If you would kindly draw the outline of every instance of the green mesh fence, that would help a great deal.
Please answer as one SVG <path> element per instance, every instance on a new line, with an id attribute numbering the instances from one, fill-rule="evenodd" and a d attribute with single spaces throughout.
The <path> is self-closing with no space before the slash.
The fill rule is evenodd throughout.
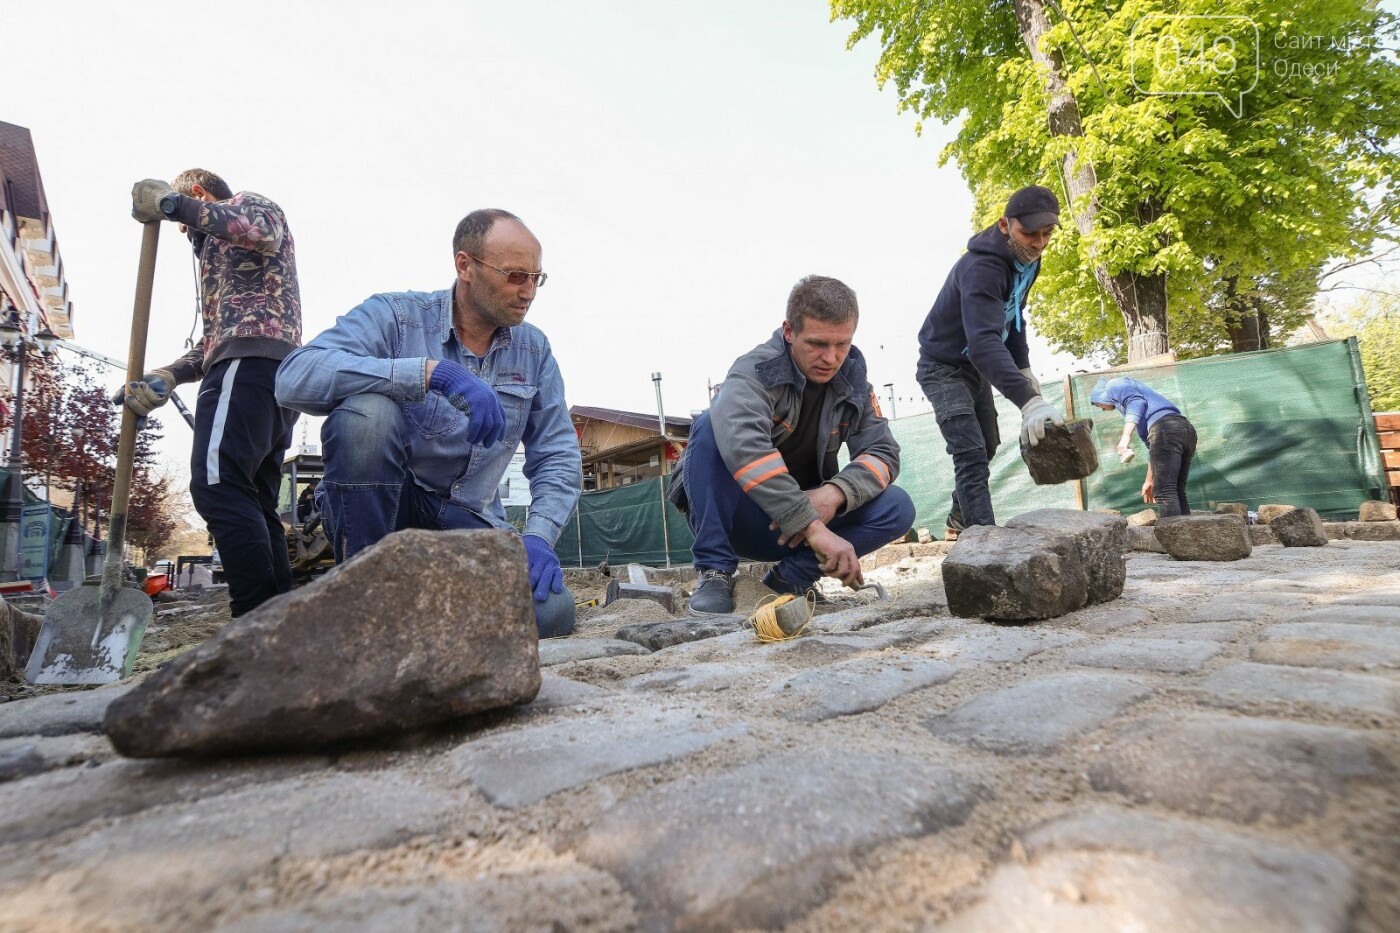
<path id="1" fill-rule="evenodd" d="M 690 548 L 694 540 L 684 517 L 663 496 L 671 477 L 649 479 L 614 489 L 584 493 L 580 498 L 579 506 L 561 531 L 555 550 L 564 567 L 593 567 L 606 559 L 612 566 L 633 562 L 657 565 L 667 564 L 668 544 L 671 564 L 688 565 L 691 561 Z M 507 508 L 507 516 L 517 528 L 523 528 L 527 510 L 523 507 Z"/>
<path id="2" fill-rule="evenodd" d="M 1218 356 L 1166 366 L 1114 371 L 1142 381 L 1176 403 L 1198 431 L 1198 446 L 1187 487 L 1193 509 L 1209 510 L 1220 502 L 1243 502 L 1252 510 L 1272 502 L 1314 507 L 1324 518 L 1353 518 L 1362 499 L 1384 498 L 1383 468 L 1355 339 L 1295 348 Z M 584 495 L 555 547 L 565 567 L 595 566 L 598 562 L 665 564 L 668 534 L 671 563 L 688 565 L 693 538 L 683 517 L 665 502 L 664 526 L 660 478 Z M 896 483 L 910 493 L 916 507 L 915 527 L 927 527 L 940 538 L 953 492 L 953 467 L 932 413 L 900 419 L 890 424 L 901 447 L 901 473 Z M 1114 508 L 1129 514 L 1144 507 L 1139 495 L 1148 459 L 1139 441 L 1132 441 L 1139 456 L 1129 464 L 1120 464 L 1114 451 L 1124 425 L 1121 415 L 1096 410 L 1087 401 L 1099 374 L 1084 374 L 1071 378 L 1072 410 L 1077 417 L 1093 417 L 1100 454 L 1100 469 L 1083 483 L 1084 508 Z M 998 522 L 1036 508 L 1079 508 L 1076 485 L 1035 486 L 1019 455 L 1020 414 L 1014 405 L 997 396 L 1002 443 L 991 465 L 991 486 Z M 1063 382 L 1044 384 L 1044 398 L 1057 407 L 1063 407 Z M 517 528 L 523 527 L 526 509 L 514 506 L 506 511 Z"/>

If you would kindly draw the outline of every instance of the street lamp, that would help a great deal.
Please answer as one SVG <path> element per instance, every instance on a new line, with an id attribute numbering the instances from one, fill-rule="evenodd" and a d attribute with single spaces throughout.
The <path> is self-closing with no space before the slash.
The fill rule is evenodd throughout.
<path id="1" fill-rule="evenodd" d="M 20 579 L 20 529 L 23 503 L 21 465 L 22 425 L 27 356 L 30 348 L 37 348 L 47 358 L 59 338 L 46 326 L 31 337 L 27 337 L 21 327 L 18 309 L 11 308 L 10 315 L 0 326 L 0 350 L 16 368 L 16 376 L 9 460 L 11 478 L 7 496 L 0 510 L 0 526 L 4 526 L 4 542 L 7 547 L 12 545 L 12 569 L 0 570 L 0 575 L 15 580 Z"/>

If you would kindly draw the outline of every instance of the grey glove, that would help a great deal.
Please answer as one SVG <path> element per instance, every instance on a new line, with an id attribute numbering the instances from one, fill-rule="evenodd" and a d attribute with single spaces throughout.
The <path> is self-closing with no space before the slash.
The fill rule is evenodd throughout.
<path id="1" fill-rule="evenodd" d="M 175 191 L 168 183 L 158 179 L 145 179 L 132 186 L 132 217 L 139 222 L 144 223 L 168 219 L 160 208 L 160 200 Z"/>
<path id="2" fill-rule="evenodd" d="M 1064 425 L 1063 415 L 1051 406 L 1041 397 L 1036 395 L 1021 408 L 1023 419 L 1021 434 L 1021 443 L 1034 447 L 1045 437 L 1045 422 L 1052 422 L 1057 425 Z"/>
<path id="3" fill-rule="evenodd" d="M 114 405 L 123 403 L 139 416 L 147 416 L 155 409 L 165 404 L 176 386 L 173 374 L 164 370 L 157 370 L 144 374 L 141 381 L 132 382 L 117 390 L 113 397 Z"/>
<path id="4" fill-rule="evenodd" d="M 1026 377 L 1030 384 L 1033 392 L 1037 395 L 1041 395 L 1041 384 L 1030 368 L 1024 368 L 1019 371 Z"/>

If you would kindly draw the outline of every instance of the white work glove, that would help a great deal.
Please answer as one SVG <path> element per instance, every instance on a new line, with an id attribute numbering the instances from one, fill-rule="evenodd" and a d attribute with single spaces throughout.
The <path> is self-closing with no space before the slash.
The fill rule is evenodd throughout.
<path id="1" fill-rule="evenodd" d="M 1019 369 L 1030 383 L 1033 393 L 1037 395 L 1041 395 L 1041 384 L 1030 368 Z"/>
<path id="2" fill-rule="evenodd" d="M 1057 425 L 1064 425 L 1063 415 L 1046 402 L 1042 397 L 1036 395 L 1021 408 L 1023 419 L 1021 434 L 1022 443 L 1034 447 L 1045 437 L 1045 422 L 1052 422 Z"/>

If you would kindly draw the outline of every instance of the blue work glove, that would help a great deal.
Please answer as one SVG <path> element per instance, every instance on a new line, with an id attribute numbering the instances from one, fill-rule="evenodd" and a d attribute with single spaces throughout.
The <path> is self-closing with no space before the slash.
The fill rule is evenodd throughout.
<path id="1" fill-rule="evenodd" d="M 522 538 L 528 561 L 530 584 L 535 602 L 544 602 L 551 593 L 560 593 L 563 589 L 563 574 L 558 558 L 550 544 L 544 539 L 536 535 L 526 534 Z"/>
<path id="2" fill-rule="evenodd" d="M 459 364 L 446 360 L 439 360 L 434 365 L 428 388 L 444 396 L 450 404 L 468 416 L 467 439 L 471 444 L 489 447 L 501 441 L 505 433 L 505 415 L 494 389 Z"/>

